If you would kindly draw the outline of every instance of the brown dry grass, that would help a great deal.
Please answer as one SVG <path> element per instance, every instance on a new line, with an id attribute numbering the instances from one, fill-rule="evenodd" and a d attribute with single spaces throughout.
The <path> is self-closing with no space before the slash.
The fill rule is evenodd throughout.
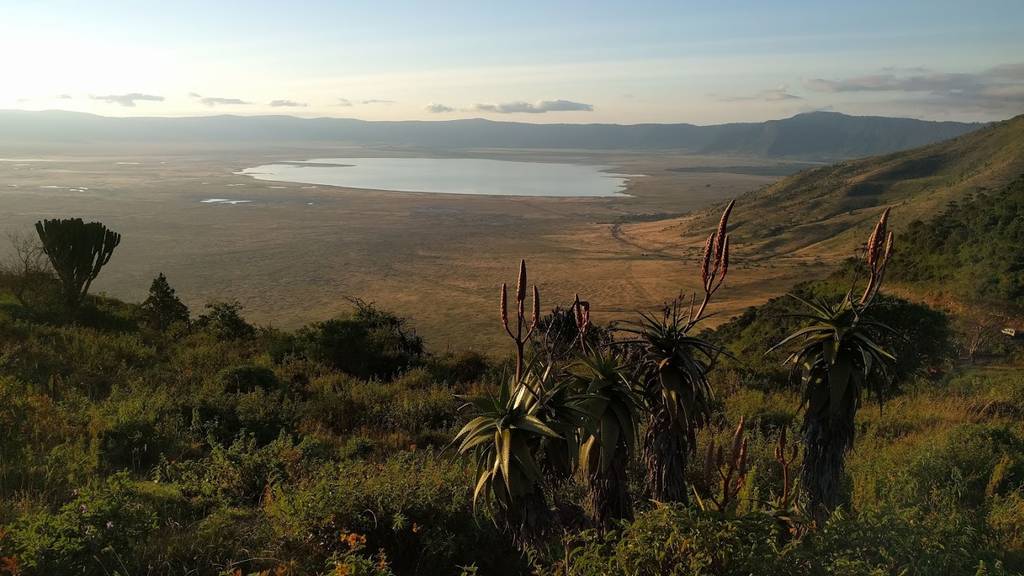
<path id="1" fill-rule="evenodd" d="M 142 299 L 152 277 L 163 271 L 194 312 L 210 300 L 239 299 L 252 320 L 290 328 L 337 314 L 348 307 L 344 295 L 358 296 L 410 317 L 433 349 L 470 346 L 489 352 L 496 345 L 505 350 L 495 313 L 500 282 L 513 282 L 518 258 L 526 258 L 545 307 L 570 304 L 575 291 L 593 303 L 596 322 L 633 318 L 635 310 L 653 307 L 681 292 L 699 289 L 699 251 L 708 230 L 648 219 L 675 216 L 721 202 L 766 185 L 777 178 L 736 174 L 670 172 L 667 167 L 758 164 L 749 160 L 656 154 L 639 155 L 525 151 L 479 152 L 481 156 L 553 161 L 588 162 L 614 165 L 631 174 L 649 174 L 631 182 L 628 199 L 549 199 L 410 194 L 255 181 L 232 172 L 268 161 L 331 156 L 392 154 L 396 152 L 341 149 L 107 149 L 91 146 L 85 155 L 74 145 L 66 150 L 0 150 L 0 157 L 48 157 L 53 162 L 25 163 L 0 162 L 0 230 L 27 229 L 37 218 L 72 216 L 101 220 L 125 238 L 94 289 L 134 301 Z M 820 274 L 827 263 L 812 257 L 779 257 L 765 262 L 756 252 L 737 244 L 729 279 L 712 308 L 715 323 L 788 288 L 794 282 Z M 249 199 L 254 203 L 235 206 L 201 204 L 199 200 L 216 197 Z M 89 187 L 87 192 L 67 191 L 67 187 Z M 409 155 L 424 155 L 422 151 L 401 151 Z"/>

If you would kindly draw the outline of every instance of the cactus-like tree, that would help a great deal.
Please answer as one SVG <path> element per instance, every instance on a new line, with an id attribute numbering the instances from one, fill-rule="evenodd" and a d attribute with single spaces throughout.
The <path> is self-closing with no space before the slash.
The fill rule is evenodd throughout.
<path id="1" fill-rule="evenodd" d="M 122 236 L 98 222 L 85 223 L 82 219 L 53 219 L 36 222 L 36 229 L 42 244 L 43 250 L 49 259 L 61 283 L 65 303 L 71 310 L 78 307 L 101 270 L 109 261 L 114 250 L 120 242 Z"/>
<path id="2" fill-rule="evenodd" d="M 809 301 L 793 296 L 807 307 L 809 312 L 801 316 L 811 321 L 771 348 L 769 352 L 788 346 L 794 347 L 786 360 L 792 367 L 792 379 L 802 390 L 804 414 L 803 427 L 804 456 L 801 485 L 808 498 L 809 507 L 817 522 L 821 523 L 840 502 L 845 455 L 852 448 L 855 434 L 855 417 L 865 390 L 880 397 L 889 380 L 886 368 L 896 358 L 876 342 L 878 334 L 893 330 L 872 318 L 871 305 L 879 291 L 893 246 L 893 234 L 886 231 L 889 212 L 886 208 L 867 242 L 866 260 L 868 275 L 867 285 L 859 299 L 850 290 L 839 303 L 821 300 Z"/>

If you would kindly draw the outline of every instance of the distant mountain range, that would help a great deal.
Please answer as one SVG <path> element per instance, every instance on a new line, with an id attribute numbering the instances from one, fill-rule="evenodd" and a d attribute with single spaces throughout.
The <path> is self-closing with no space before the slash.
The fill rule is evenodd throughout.
<path id="1" fill-rule="evenodd" d="M 19 143 L 87 144 L 91 142 L 160 142 L 338 143 L 456 149 L 503 148 L 606 150 L 678 150 L 696 154 L 716 154 L 822 160 L 849 158 L 904 150 L 955 137 L 979 129 L 983 124 L 923 121 L 915 119 L 853 116 L 830 112 L 813 112 L 765 122 L 700 126 L 689 124 L 534 124 L 473 119 L 442 121 L 370 121 L 330 118 L 305 119 L 287 116 L 216 116 L 175 118 L 157 117 L 117 118 L 66 111 L 0 111 L 0 143 L 9 145 Z"/>

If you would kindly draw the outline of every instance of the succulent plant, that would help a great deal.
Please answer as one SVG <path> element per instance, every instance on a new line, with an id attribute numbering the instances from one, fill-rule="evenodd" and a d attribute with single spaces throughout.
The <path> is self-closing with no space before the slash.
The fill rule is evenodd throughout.
<path id="1" fill-rule="evenodd" d="M 78 307 L 101 270 L 109 261 L 115 248 L 119 245 L 122 236 L 98 222 L 85 223 L 81 218 L 44 220 L 36 223 L 36 228 L 43 250 L 49 259 L 61 283 L 65 304 L 73 310 Z"/>
<path id="2" fill-rule="evenodd" d="M 855 300 L 852 289 L 837 303 L 819 299 L 807 300 L 791 295 L 809 310 L 798 316 L 811 321 L 772 347 L 769 352 L 784 348 L 793 349 L 784 362 L 791 365 L 791 378 L 802 390 L 804 459 L 801 484 L 808 497 L 810 510 L 820 524 L 840 502 L 845 455 L 852 448 L 855 435 L 854 419 L 865 391 L 873 392 L 880 398 L 888 382 L 887 365 L 896 358 L 876 342 L 878 333 L 893 330 L 870 316 L 871 305 L 880 288 L 888 260 L 893 248 L 893 236 L 886 228 L 889 212 L 886 208 L 868 240 L 866 258 L 868 281 L 862 296 Z"/>

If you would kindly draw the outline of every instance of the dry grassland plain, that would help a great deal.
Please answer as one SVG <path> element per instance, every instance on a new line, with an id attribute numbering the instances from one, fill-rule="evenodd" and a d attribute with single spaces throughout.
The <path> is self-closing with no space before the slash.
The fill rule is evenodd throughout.
<path id="1" fill-rule="evenodd" d="M 680 229 L 680 215 L 713 207 L 780 178 L 734 167 L 772 165 L 758 160 L 659 153 L 492 150 L 461 151 L 450 156 L 609 165 L 622 173 L 640 175 L 628 181 L 627 195 L 613 198 L 539 198 L 407 193 L 260 181 L 234 172 L 260 164 L 322 157 L 445 156 L 437 151 L 313 145 L 288 147 L 112 146 L 92 145 L 59 149 L 0 149 L 0 232 L 31 232 L 32 223 L 42 218 L 75 217 L 101 221 L 124 236 L 122 243 L 94 286 L 94 291 L 134 301 L 142 300 L 154 275 L 163 271 L 195 314 L 210 301 L 238 299 L 253 322 L 287 328 L 329 318 L 351 307 L 346 297 L 359 297 L 410 318 L 430 349 L 465 348 L 504 353 L 496 317 L 498 288 L 503 281 L 513 283 L 519 258 L 528 260 L 531 283 L 538 283 L 544 308 L 570 303 L 575 292 L 592 303 L 596 321 L 627 320 L 697 286 L 698 256 L 707 229 Z M 729 279 L 714 307 L 717 323 L 785 290 L 794 283 L 824 274 L 831 261 L 807 254 L 759 254 L 736 245 Z M 250 200 L 236 205 L 202 203 L 211 198 Z"/>

